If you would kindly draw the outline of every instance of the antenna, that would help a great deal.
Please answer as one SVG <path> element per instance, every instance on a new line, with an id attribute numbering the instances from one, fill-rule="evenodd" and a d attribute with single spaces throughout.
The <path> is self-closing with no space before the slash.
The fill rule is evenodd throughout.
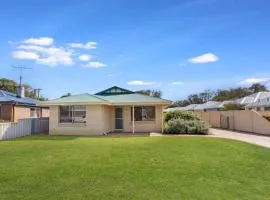
<path id="1" fill-rule="evenodd" d="M 32 68 L 20 66 L 12 66 L 12 67 L 20 70 L 20 88 L 22 85 L 22 76 L 23 70 L 32 69 Z"/>

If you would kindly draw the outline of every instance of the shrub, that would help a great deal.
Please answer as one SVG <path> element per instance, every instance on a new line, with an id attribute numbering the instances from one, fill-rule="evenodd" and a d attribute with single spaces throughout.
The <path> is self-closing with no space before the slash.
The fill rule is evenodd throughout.
<path id="1" fill-rule="evenodd" d="M 224 111 L 235 110 L 244 110 L 244 106 L 239 104 L 231 103 L 226 104 L 224 105 L 222 110 Z"/>
<path id="2" fill-rule="evenodd" d="M 164 119 L 165 122 L 167 122 L 173 119 L 177 119 L 190 120 L 199 120 L 199 119 L 193 112 L 189 111 L 185 111 L 177 110 L 178 111 L 168 112 L 166 113 Z"/>
<path id="3" fill-rule="evenodd" d="M 186 120 L 178 118 L 176 119 L 172 119 L 168 121 L 165 125 L 165 129 L 164 130 L 165 134 L 207 134 L 210 126 L 204 122 L 197 120 Z"/>

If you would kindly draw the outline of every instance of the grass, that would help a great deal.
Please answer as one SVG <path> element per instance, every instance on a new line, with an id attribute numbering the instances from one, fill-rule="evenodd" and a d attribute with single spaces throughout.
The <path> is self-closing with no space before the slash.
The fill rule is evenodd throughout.
<path id="1" fill-rule="evenodd" d="M 118 138 L 108 137 L 95 138 L 54 136 L 32 136 L 10 141 L 0 142 L 0 200 L 10 199 L 14 200 L 19 199 L 99 199 L 146 199 L 162 200 L 173 199 L 205 199 L 210 200 L 227 199 L 259 199 L 270 199 L 270 150 L 268 149 L 245 143 L 223 139 L 196 137 L 122 137 Z"/>

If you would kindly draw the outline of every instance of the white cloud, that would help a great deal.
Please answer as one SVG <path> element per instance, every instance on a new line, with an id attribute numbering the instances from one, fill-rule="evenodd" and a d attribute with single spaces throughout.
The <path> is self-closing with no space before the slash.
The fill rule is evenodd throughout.
<path id="1" fill-rule="evenodd" d="M 39 38 L 29 38 L 22 41 L 22 43 L 27 44 L 33 45 L 48 46 L 52 45 L 54 41 L 54 39 L 49 37 L 41 37 Z"/>
<path id="2" fill-rule="evenodd" d="M 91 55 L 83 53 L 81 49 L 93 49 L 97 48 L 97 43 L 92 41 L 84 43 L 76 43 L 64 44 L 61 46 L 52 45 L 54 44 L 54 39 L 49 37 L 41 37 L 39 38 L 28 38 L 21 41 L 15 43 L 11 41 L 8 41 L 9 44 L 14 46 L 15 50 L 12 53 L 12 57 L 16 59 L 29 59 L 33 60 L 38 64 L 50 66 L 67 65 L 73 65 L 76 61 L 80 60 L 81 61 L 88 62 L 85 67 L 97 68 L 101 68 L 107 66 L 107 65 L 99 61 L 91 61 L 92 57 Z"/>
<path id="3" fill-rule="evenodd" d="M 153 81 L 144 81 L 138 80 L 135 80 L 127 82 L 128 85 L 140 86 L 143 85 L 152 85 L 157 83 Z"/>
<path id="4" fill-rule="evenodd" d="M 58 47 L 47 47 L 32 45 L 21 45 L 16 48 L 18 49 L 22 49 L 28 51 L 34 52 L 39 55 L 36 59 L 35 59 L 38 64 L 41 64 L 49 66 L 66 65 L 70 65 L 74 64 L 72 57 L 72 51 L 67 50 L 61 47 L 57 48 Z"/>
<path id="5" fill-rule="evenodd" d="M 219 57 L 212 53 L 208 53 L 195 57 L 188 59 L 188 62 L 195 64 L 201 64 L 206 63 L 217 62 L 219 59 Z"/>
<path id="6" fill-rule="evenodd" d="M 83 67 L 94 68 L 100 68 L 108 66 L 107 65 L 101 62 L 97 61 L 92 61 L 88 63 Z"/>
<path id="7" fill-rule="evenodd" d="M 88 61 L 93 57 L 91 55 L 83 54 L 78 57 L 80 61 Z"/>
<path id="8" fill-rule="evenodd" d="M 89 49 L 96 49 L 97 47 L 97 43 L 92 41 L 89 41 L 89 42 L 82 44 L 84 43 L 73 43 L 67 44 L 71 47 L 74 48 Z"/>
<path id="9" fill-rule="evenodd" d="M 172 82 L 171 85 L 183 85 L 185 83 L 181 81 L 174 81 L 176 82 Z"/>
<path id="10" fill-rule="evenodd" d="M 241 85 L 251 85 L 257 83 L 262 83 L 270 81 L 270 78 L 248 78 L 242 81 L 238 83 Z"/>
<path id="11" fill-rule="evenodd" d="M 39 58 L 38 54 L 34 53 L 35 52 L 20 51 L 15 51 L 12 53 L 12 57 L 16 59 L 24 59 L 35 60 Z"/>

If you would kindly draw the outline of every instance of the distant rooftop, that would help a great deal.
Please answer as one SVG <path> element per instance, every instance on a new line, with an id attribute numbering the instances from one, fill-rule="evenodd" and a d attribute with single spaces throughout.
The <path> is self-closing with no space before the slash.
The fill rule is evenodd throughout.
<path id="1" fill-rule="evenodd" d="M 18 97 L 17 94 L 9 92 L 2 90 L 0 90 L 0 104 L 9 104 L 26 105 L 33 106 L 37 104 L 37 100 L 31 98 L 25 97 Z"/>

